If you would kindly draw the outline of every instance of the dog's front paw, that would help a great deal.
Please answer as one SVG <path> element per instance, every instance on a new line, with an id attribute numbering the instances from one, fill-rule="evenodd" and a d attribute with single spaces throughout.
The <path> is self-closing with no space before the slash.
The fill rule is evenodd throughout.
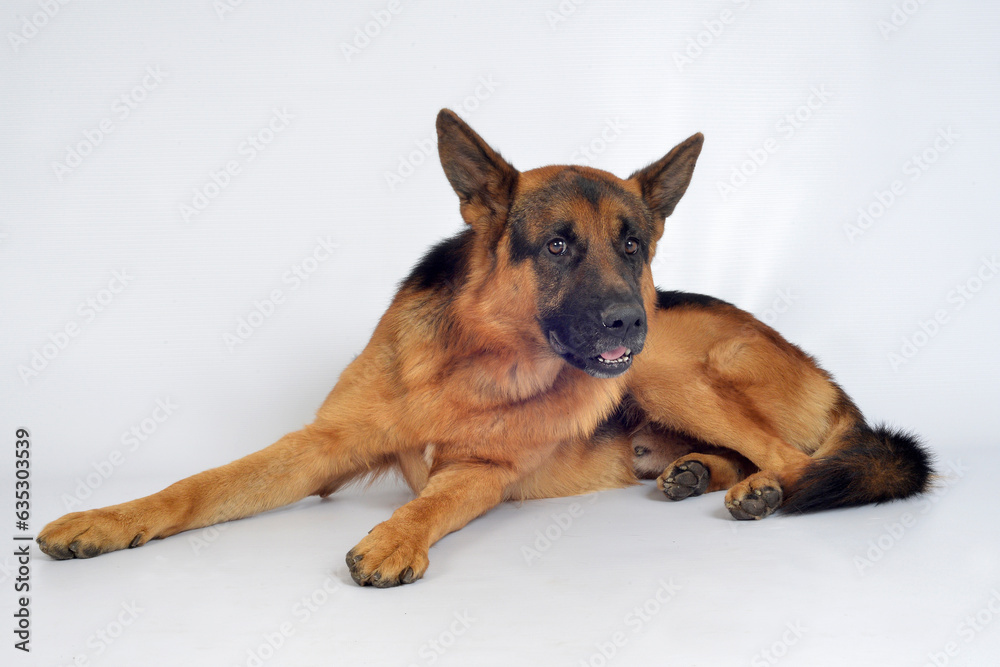
<path id="1" fill-rule="evenodd" d="M 41 550 L 53 558 L 60 560 L 76 558 L 88 558 L 112 551 L 139 546 L 148 540 L 147 532 L 137 525 L 127 513 L 110 508 L 70 513 L 48 524 L 39 534 L 36 540 Z"/>
<path id="2" fill-rule="evenodd" d="M 780 506 L 783 499 L 783 492 L 780 484 L 773 474 L 766 472 L 758 472 L 732 487 L 727 494 L 725 504 L 734 518 L 738 520 L 754 520 L 761 519 L 769 515 Z"/>
<path id="3" fill-rule="evenodd" d="M 388 521 L 377 526 L 356 546 L 347 555 L 346 560 L 354 581 L 362 586 L 370 585 L 381 588 L 391 587 L 411 583 L 422 577 L 428 566 L 428 546 L 414 537 L 392 527 Z"/>

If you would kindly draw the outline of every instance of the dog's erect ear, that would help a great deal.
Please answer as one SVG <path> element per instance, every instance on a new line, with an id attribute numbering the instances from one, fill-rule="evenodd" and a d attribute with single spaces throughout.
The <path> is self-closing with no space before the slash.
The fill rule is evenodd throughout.
<path id="1" fill-rule="evenodd" d="M 675 147 L 665 156 L 656 162 L 632 174 L 628 179 L 638 181 L 644 201 L 653 213 L 660 233 L 666 217 L 670 215 L 689 185 L 695 165 L 701 151 L 704 138 L 701 133 L 697 133 Z"/>
<path id="2" fill-rule="evenodd" d="M 460 208 L 463 219 L 478 232 L 497 234 L 505 221 L 512 200 L 518 172 L 495 151 L 474 131 L 453 112 L 443 108 L 438 115 L 436 123 L 440 159 L 447 178 L 460 200 Z"/>

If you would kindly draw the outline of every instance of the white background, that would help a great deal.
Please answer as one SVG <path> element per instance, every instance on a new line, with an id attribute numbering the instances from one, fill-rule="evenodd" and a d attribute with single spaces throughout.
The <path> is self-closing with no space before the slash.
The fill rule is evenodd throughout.
<path id="1" fill-rule="evenodd" d="M 711 293 L 757 314 L 821 360 L 870 417 L 920 432 L 937 454 L 943 478 L 931 499 L 748 525 L 729 521 L 718 495 L 668 505 L 647 487 L 500 508 L 433 548 L 427 578 L 393 592 L 354 588 L 342 555 L 408 496 L 391 483 L 263 516 L 88 561 L 56 563 L 37 553 L 32 565 L 33 653 L 0 649 L 19 665 L 175 665 L 246 665 L 262 654 L 266 665 L 669 664 L 874 664 L 989 664 L 1000 650 L 1000 620 L 970 631 L 966 616 L 990 620 L 1000 611 L 1000 546 L 989 476 L 997 464 L 1000 286 L 993 267 L 1000 249 L 996 179 L 1000 8 L 991 2 L 707 2 L 701 3 L 509 2 L 484 8 L 470 3 L 357 3 L 245 3 L 228 12 L 211 2 L 42 4 L 18 0 L 0 10 L 0 170 L 0 422 L 11 461 L 16 427 L 32 432 L 33 533 L 66 511 L 121 502 L 262 447 L 307 422 L 346 364 L 361 350 L 399 281 L 428 245 L 460 229 L 457 203 L 437 163 L 433 124 L 440 107 L 452 107 L 518 168 L 581 162 L 625 176 L 698 130 L 707 138 L 691 187 L 671 219 L 654 267 L 659 286 Z M 225 341 L 277 289 L 283 299 L 244 342 Z M 0 572 L 4 624 L 14 606 L 12 556 Z M 211 177 L 233 161 L 240 171 L 217 189 Z M 126 627 L 117 626 L 122 604 L 143 609 Z M 294 604 L 311 594 L 324 602 L 306 615 Z M 312 264 L 319 238 L 337 250 Z M 13 466 L 9 463 L 0 488 L 12 499 Z M 872 211 L 871 222 L 857 228 L 859 209 Z M 279 643 L 273 635 L 287 621 L 292 632 Z M 267 143 L 250 158 L 249 136 Z M 315 269 L 296 285 L 294 267 Z M 204 207 L 185 221 L 183 205 Z M 662 581 L 678 588 L 667 603 Z"/>

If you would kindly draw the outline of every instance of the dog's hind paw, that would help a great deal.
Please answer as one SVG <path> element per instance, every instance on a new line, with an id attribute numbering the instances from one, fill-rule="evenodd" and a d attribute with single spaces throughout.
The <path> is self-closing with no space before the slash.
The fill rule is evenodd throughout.
<path id="1" fill-rule="evenodd" d="M 775 477 L 769 473 L 763 472 L 758 472 L 732 487 L 727 494 L 725 504 L 734 518 L 738 520 L 756 520 L 764 518 L 772 513 L 780 506 L 783 499 L 783 493 L 781 485 Z"/>
<path id="2" fill-rule="evenodd" d="M 702 495 L 708 488 L 711 475 L 709 469 L 696 459 L 681 459 L 670 466 L 657 480 L 657 486 L 670 500 L 680 500 L 692 496 Z"/>

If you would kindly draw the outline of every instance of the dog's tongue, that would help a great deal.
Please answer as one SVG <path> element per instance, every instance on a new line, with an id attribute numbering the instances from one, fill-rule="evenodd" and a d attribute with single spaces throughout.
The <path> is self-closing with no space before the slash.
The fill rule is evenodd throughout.
<path id="1" fill-rule="evenodd" d="M 603 353 L 601 353 L 601 357 L 606 360 L 611 361 L 621 358 L 625 354 L 627 350 L 624 346 L 618 347 Z"/>

